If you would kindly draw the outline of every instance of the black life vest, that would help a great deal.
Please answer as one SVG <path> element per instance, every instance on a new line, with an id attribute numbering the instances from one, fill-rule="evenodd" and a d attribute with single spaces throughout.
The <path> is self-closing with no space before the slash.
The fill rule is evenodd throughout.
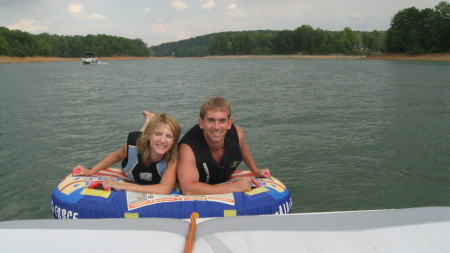
<path id="1" fill-rule="evenodd" d="M 154 163 L 147 167 L 143 165 L 142 158 L 137 149 L 136 144 L 137 139 L 142 135 L 143 132 L 137 131 L 135 132 L 130 132 L 128 136 L 127 143 L 127 157 L 122 162 L 122 169 L 129 179 L 134 182 L 138 184 L 142 184 L 147 185 L 156 184 L 160 183 L 163 174 L 167 166 L 166 160 L 162 160 L 157 163 Z"/>
<path id="2" fill-rule="evenodd" d="M 225 150 L 221 165 L 218 164 L 213 157 L 210 151 L 204 136 L 203 131 L 198 124 L 187 132 L 181 140 L 180 143 L 184 143 L 190 146 L 194 153 L 196 160 L 196 165 L 199 172 L 199 181 L 210 184 L 218 184 L 227 181 L 238 166 L 242 160 L 242 155 L 239 143 L 238 133 L 233 123 L 232 127 L 227 132 L 225 138 Z"/>

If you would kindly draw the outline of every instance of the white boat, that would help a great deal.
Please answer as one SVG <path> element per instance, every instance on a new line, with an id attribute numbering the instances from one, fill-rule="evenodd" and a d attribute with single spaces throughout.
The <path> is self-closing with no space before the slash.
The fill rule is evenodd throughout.
<path id="1" fill-rule="evenodd" d="M 201 219 L 197 220 L 192 252 L 409 252 L 450 252 L 450 207 L 425 207 L 418 208 L 366 211 L 333 212 L 329 213 L 310 213 L 279 215 L 243 216 Z M 104 252 L 141 252 L 145 251 L 158 252 L 185 252 L 188 233 L 193 230 L 188 220 L 164 218 L 143 218 L 141 219 L 95 219 L 73 220 L 20 220 L 0 222 L 0 252 L 79 252 L 87 250 L 100 250 Z"/>
<path id="2" fill-rule="evenodd" d="M 85 52 L 85 55 L 82 59 L 81 57 L 82 63 L 83 64 L 98 64 L 99 62 L 97 58 L 97 54 L 94 52 Z"/>

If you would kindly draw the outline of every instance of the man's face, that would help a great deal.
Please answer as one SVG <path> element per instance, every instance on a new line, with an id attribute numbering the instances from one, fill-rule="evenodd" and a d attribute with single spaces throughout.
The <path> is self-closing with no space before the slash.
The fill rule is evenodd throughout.
<path id="1" fill-rule="evenodd" d="M 207 111 L 204 118 L 199 119 L 199 125 L 202 130 L 203 128 L 204 135 L 207 141 L 213 143 L 219 143 L 224 141 L 227 130 L 231 128 L 232 123 L 232 119 L 228 118 L 228 114 L 226 112 L 218 111 Z"/>

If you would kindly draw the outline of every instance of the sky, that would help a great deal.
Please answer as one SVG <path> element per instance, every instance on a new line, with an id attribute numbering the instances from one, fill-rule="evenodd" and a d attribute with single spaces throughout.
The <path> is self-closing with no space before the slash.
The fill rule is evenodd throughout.
<path id="1" fill-rule="evenodd" d="M 421 10 L 427 8 L 434 8 L 441 0 L 258 0 L 100 0 L 0 0 L 0 26 L 24 31 L 34 34 L 45 33 L 61 35 L 72 35 L 103 34 L 134 39 L 141 39 L 149 46 L 158 45 L 162 43 L 176 41 L 217 32 L 234 31 L 267 30 L 293 30 L 303 25 L 311 25 L 314 29 L 318 28 L 331 31 L 340 31 L 347 27 L 355 31 L 387 30 L 390 26 L 391 18 L 398 12 L 406 8 L 415 7 Z"/>

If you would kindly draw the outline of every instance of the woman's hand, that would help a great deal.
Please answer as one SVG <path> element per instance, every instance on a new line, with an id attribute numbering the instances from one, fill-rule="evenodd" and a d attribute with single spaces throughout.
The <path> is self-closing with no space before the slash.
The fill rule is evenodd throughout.
<path id="1" fill-rule="evenodd" d="M 72 175 L 75 176 L 89 176 L 91 175 L 90 170 L 85 167 L 81 165 L 80 165 L 76 166 L 76 167 L 72 169 Z"/>
<path id="2" fill-rule="evenodd" d="M 116 181 L 109 177 L 105 177 L 107 178 L 103 181 L 103 187 L 104 189 L 111 188 L 117 191 L 124 190 L 123 188 L 123 184 L 117 181 Z"/>

